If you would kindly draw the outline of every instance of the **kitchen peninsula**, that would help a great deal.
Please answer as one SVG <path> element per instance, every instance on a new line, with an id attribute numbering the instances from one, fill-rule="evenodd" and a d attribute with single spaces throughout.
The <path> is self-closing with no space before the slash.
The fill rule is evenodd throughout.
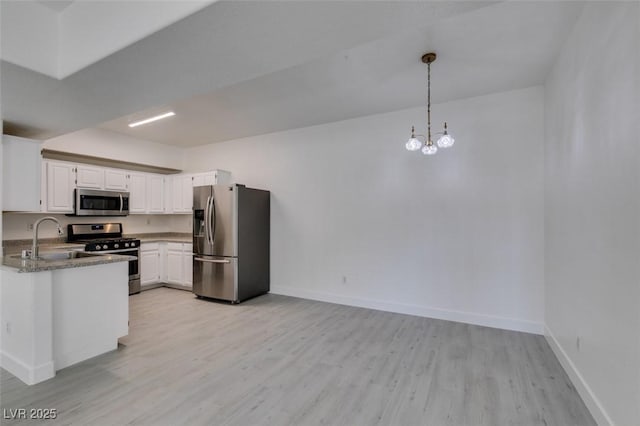
<path id="1" fill-rule="evenodd" d="M 131 256 L 92 254 L 74 251 L 61 251 L 41 254 L 43 258 L 36 260 L 22 259 L 19 254 L 3 256 L 0 268 L 0 321 L 0 365 L 27 384 L 35 384 L 54 377 L 56 371 L 84 360 L 118 348 L 118 338 L 128 335 L 128 262 Z"/>

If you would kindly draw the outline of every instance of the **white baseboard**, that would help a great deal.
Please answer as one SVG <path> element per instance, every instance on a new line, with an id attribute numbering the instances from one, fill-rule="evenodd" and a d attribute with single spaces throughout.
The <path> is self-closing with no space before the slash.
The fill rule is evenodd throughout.
<path id="1" fill-rule="evenodd" d="M 588 384 L 548 327 L 545 325 L 545 337 L 554 353 L 580 395 L 591 414 L 598 425 L 613 425 L 613 422 L 596 396 L 593 392 Z"/>
<path id="2" fill-rule="evenodd" d="M 351 297 L 284 286 L 271 286 L 271 293 L 307 299 L 378 310 L 412 315 L 471 324 L 509 330 L 518 331 L 542 335 L 544 331 L 544 325 L 538 322 L 495 316 L 422 306 Z"/>
<path id="3" fill-rule="evenodd" d="M 14 357 L 0 350 L 0 366 L 7 371 L 28 385 L 32 385 L 49 379 L 55 376 L 54 365 L 52 361 L 34 367 L 30 367 Z"/>

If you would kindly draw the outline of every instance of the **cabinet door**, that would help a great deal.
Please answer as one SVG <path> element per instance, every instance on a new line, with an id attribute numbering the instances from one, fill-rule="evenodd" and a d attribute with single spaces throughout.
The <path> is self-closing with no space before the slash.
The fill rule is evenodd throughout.
<path id="1" fill-rule="evenodd" d="M 73 213 L 73 194 L 75 186 L 75 168 L 73 164 L 49 161 L 47 164 L 47 212 Z"/>
<path id="2" fill-rule="evenodd" d="M 165 176 L 164 179 L 164 201 L 163 199 L 164 205 L 164 213 L 168 214 L 173 213 L 173 176 Z"/>
<path id="3" fill-rule="evenodd" d="M 182 270 L 183 264 L 182 257 L 182 250 L 176 250 L 168 249 L 167 254 L 167 282 L 171 284 L 182 284 Z"/>
<path id="4" fill-rule="evenodd" d="M 206 183 L 206 177 L 204 173 L 199 173 L 201 174 L 196 174 L 192 175 L 192 185 L 193 187 L 200 186 L 209 185 L 209 183 Z"/>
<path id="5" fill-rule="evenodd" d="M 129 173 L 129 193 L 130 191 L 129 209 L 130 213 L 146 213 L 146 199 L 147 195 L 146 184 L 146 175 L 142 173 Z"/>
<path id="6" fill-rule="evenodd" d="M 141 251 L 139 262 L 140 268 L 141 285 L 157 283 L 160 278 L 160 254 L 159 250 L 153 250 L 151 251 Z"/>
<path id="7" fill-rule="evenodd" d="M 173 189 L 172 194 L 172 212 L 179 213 L 183 212 L 182 203 L 182 176 L 174 176 L 172 180 L 172 185 Z"/>
<path id="8" fill-rule="evenodd" d="M 41 208 L 41 179 L 42 163 L 40 151 L 42 146 L 40 141 L 5 135 L 2 135 L 2 152 L 0 159 L 2 166 L 2 189 L 3 202 L 2 209 L 8 211 L 24 211 L 39 212 Z"/>
<path id="9" fill-rule="evenodd" d="M 189 213 L 192 211 L 193 201 L 193 180 L 191 176 L 183 176 L 182 181 L 182 212 Z"/>
<path id="10" fill-rule="evenodd" d="M 193 202 L 193 175 L 176 175 L 172 177 L 172 191 L 171 204 L 172 206 L 171 211 L 174 213 L 191 213 Z"/>
<path id="11" fill-rule="evenodd" d="M 104 189 L 104 169 L 99 167 L 90 166 L 84 165 L 76 165 L 76 187 L 85 188 Z"/>
<path id="12" fill-rule="evenodd" d="M 128 172 L 125 170 L 109 169 L 105 169 L 105 189 L 109 190 L 122 191 L 126 191 L 128 188 L 127 176 Z"/>
<path id="13" fill-rule="evenodd" d="M 147 175 L 147 213 L 164 213 L 164 177 L 160 175 Z"/>
<path id="14" fill-rule="evenodd" d="M 227 171 L 221 170 L 216 170 L 213 172 L 214 176 L 214 184 L 230 184 L 231 182 L 231 173 Z"/>
<path id="15" fill-rule="evenodd" d="M 193 281 L 193 263 L 192 244 L 184 244 L 183 257 L 182 256 L 183 264 L 183 285 L 190 287 L 192 287 Z"/>

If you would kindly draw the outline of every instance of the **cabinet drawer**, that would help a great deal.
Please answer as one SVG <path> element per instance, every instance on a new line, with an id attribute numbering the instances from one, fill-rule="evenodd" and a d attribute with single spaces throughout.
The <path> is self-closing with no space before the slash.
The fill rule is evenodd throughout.
<path id="1" fill-rule="evenodd" d="M 140 246 L 140 250 L 143 251 L 155 251 L 159 250 L 159 243 L 142 243 Z"/>
<path id="2" fill-rule="evenodd" d="M 183 244 L 181 243 L 169 242 L 167 248 L 172 251 L 182 251 L 183 247 L 182 248 Z"/>

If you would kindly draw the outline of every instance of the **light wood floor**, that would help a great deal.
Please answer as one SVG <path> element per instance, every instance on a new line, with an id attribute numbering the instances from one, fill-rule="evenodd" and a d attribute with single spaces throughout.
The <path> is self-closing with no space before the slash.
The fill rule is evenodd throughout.
<path id="1" fill-rule="evenodd" d="M 118 350 L 59 371 L 54 379 L 28 387 L 2 369 L 0 379 L 2 408 L 54 408 L 59 411 L 56 421 L 36 421 L 32 424 L 115 425 L 137 424 L 166 425 L 581 425 L 595 424 L 543 337 L 533 335 L 273 295 L 267 295 L 233 306 L 195 299 L 189 292 L 160 288 L 130 297 L 131 327 Z M 1 419 L 2 424 L 27 424 Z"/>

